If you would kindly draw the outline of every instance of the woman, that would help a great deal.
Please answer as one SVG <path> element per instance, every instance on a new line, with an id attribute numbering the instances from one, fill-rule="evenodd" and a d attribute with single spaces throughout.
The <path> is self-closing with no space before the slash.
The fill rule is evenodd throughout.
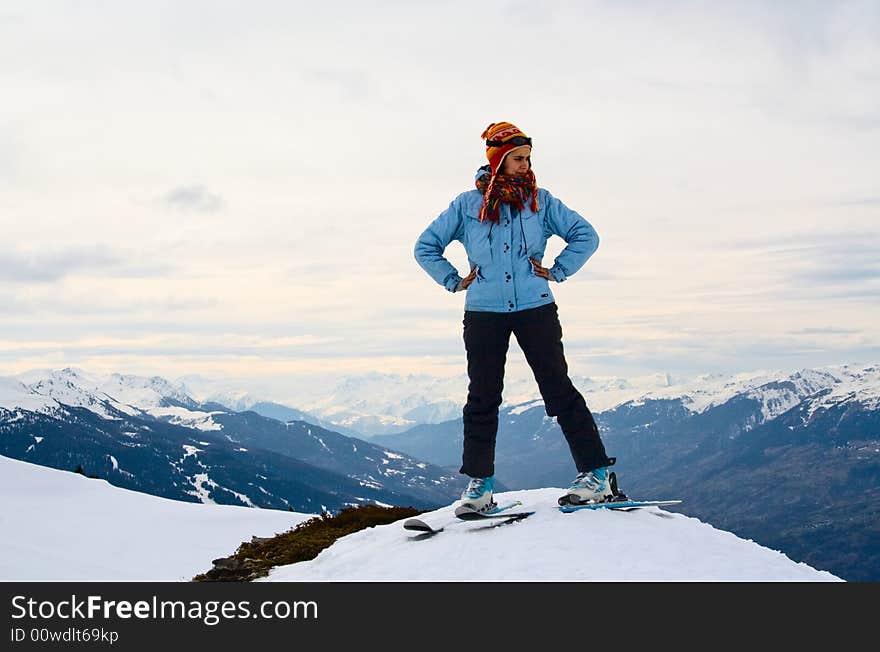
<path id="1" fill-rule="evenodd" d="M 489 163 L 477 171 L 476 188 L 458 195 L 418 238 L 414 251 L 417 262 L 433 279 L 451 292 L 466 290 L 463 330 L 469 380 L 467 402 L 463 409 L 464 440 L 461 472 L 470 478 L 461 501 L 479 511 L 490 511 L 496 506 L 493 500 L 495 444 L 502 393 L 505 360 L 511 332 L 515 336 L 536 379 L 548 416 L 555 416 L 568 442 L 578 474 L 559 504 L 610 500 L 616 492 L 614 474 L 608 471 L 615 459 L 607 457 L 597 426 L 580 392 L 572 385 L 563 351 L 561 327 L 549 282 L 561 282 L 579 270 L 598 247 L 598 236 L 590 224 L 543 188 L 538 188 L 531 166 L 531 139 L 510 122 L 491 123 L 483 133 Z M 464 243 L 471 271 L 463 279 L 443 254 L 453 239 Z M 547 241 L 552 234 L 562 238 L 568 243 L 549 269 L 541 264 Z"/>

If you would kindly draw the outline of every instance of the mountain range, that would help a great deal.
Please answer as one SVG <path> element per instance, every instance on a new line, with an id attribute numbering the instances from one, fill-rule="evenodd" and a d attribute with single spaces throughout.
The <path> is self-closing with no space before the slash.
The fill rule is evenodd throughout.
<path id="1" fill-rule="evenodd" d="M 338 410 L 326 399 L 317 417 L 314 397 L 304 401 L 309 409 L 240 393 L 234 408 L 209 399 L 224 398 L 203 384 L 196 393 L 187 383 L 126 375 L 95 376 L 79 370 L 67 369 L 0 378 L 0 454 L 46 466 L 82 471 L 123 487 L 183 500 L 315 512 L 371 502 L 428 508 L 452 503 L 463 485 L 457 470 L 461 452 L 460 404 L 445 421 L 437 405 L 453 402 L 460 385 L 456 380 L 372 375 L 362 380 L 348 379 L 335 388 L 364 389 L 363 397 L 347 396 Z M 880 377 L 877 365 L 841 365 L 789 372 L 702 376 L 684 384 L 662 374 L 630 383 L 619 379 L 582 382 L 616 471 L 621 489 L 635 498 L 680 498 L 678 510 L 852 581 L 880 579 Z M 513 386 L 500 414 L 496 463 L 498 490 L 568 486 L 576 471 L 555 420 L 547 416 L 535 389 L 524 382 Z M 349 414 L 356 408 L 359 415 L 380 422 L 395 414 L 419 415 L 424 421 L 395 434 L 364 436 L 333 423 L 327 416 Z M 399 392 L 400 404 L 393 404 L 393 393 L 377 389 L 385 379 Z"/>
<path id="2" fill-rule="evenodd" d="M 219 404 L 198 402 L 164 379 L 117 374 L 99 378 L 70 368 L 35 377 L 0 379 L 0 455 L 55 468 L 82 471 L 118 486 L 175 499 L 312 512 L 333 511 L 346 506 L 366 503 L 408 505 L 419 508 L 445 503 L 457 496 L 454 474 L 403 454 L 302 421 L 280 421 L 251 412 L 237 412 Z"/>
<path id="3" fill-rule="evenodd" d="M 177 384 L 184 392 L 200 401 L 219 403 L 237 411 L 252 410 L 267 416 L 300 419 L 360 438 L 403 432 L 424 423 L 439 423 L 458 417 L 466 397 L 468 381 L 464 374 L 441 377 L 415 373 L 403 375 L 376 371 L 353 376 L 342 376 L 334 382 L 316 381 L 284 392 L 274 391 L 270 399 L 264 394 L 242 390 L 226 382 L 192 375 L 179 379 Z M 683 380 L 666 374 L 652 374 L 630 378 L 573 376 L 574 383 L 586 395 L 591 406 L 605 409 L 649 392 L 682 385 Z M 540 398 L 534 379 L 530 376 L 512 372 L 505 376 L 504 405 L 513 406 Z M 700 386 L 703 376 L 693 381 Z"/>

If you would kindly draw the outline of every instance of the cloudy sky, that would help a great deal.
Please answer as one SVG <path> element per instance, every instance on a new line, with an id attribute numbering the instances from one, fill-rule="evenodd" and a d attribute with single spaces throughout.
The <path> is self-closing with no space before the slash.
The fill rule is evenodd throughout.
<path id="1" fill-rule="evenodd" d="M 290 388 L 307 377 L 380 371 L 448 375 L 463 373 L 462 294 L 450 295 L 423 273 L 411 254 L 416 237 L 471 181 L 485 158 L 480 134 L 489 122 L 510 120 L 534 138 L 533 164 L 539 183 L 588 219 L 602 238 L 598 252 L 577 275 L 555 287 L 570 365 L 576 375 L 722 372 L 880 361 L 880 2 L 835 2 L 499 2 L 48 1 L 2 0 L 0 12 L 0 376 L 40 367 L 77 366 L 96 371 L 220 377 Z M 454 243 L 447 256 L 465 273 L 467 262 L 462 248 Z M 520 374 L 522 357 L 513 343 L 510 369 Z M 547 265 L 565 244 L 556 238 L 547 249 Z"/>

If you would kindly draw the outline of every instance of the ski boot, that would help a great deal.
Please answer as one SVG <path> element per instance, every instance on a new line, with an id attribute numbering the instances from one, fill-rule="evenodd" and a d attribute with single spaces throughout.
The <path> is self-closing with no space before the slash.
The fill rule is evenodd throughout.
<path id="1" fill-rule="evenodd" d="M 498 506 L 493 499 L 494 481 L 494 476 L 486 478 L 471 478 L 467 487 L 461 495 L 462 506 L 467 506 L 478 512 L 487 512 Z"/>
<path id="2" fill-rule="evenodd" d="M 615 472 L 609 471 L 609 466 L 605 466 L 581 473 L 573 481 L 566 494 L 559 498 L 557 503 L 561 506 L 572 505 L 581 505 L 587 503 L 613 502 L 627 500 L 627 496 L 618 490 Z"/>

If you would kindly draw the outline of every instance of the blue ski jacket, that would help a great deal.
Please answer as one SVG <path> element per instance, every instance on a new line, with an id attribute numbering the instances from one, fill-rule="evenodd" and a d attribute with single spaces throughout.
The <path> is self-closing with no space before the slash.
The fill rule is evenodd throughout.
<path id="1" fill-rule="evenodd" d="M 509 204 L 501 203 L 500 222 L 480 221 L 478 217 L 484 196 L 476 189 L 461 193 L 424 231 L 415 242 L 414 255 L 419 265 L 438 283 L 451 292 L 455 292 L 462 278 L 454 267 L 444 256 L 445 249 L 454 240 L 463 243 L 470 265 L 469 271 L 476 266 L 476 277 L 467 289 L 464 310 L 490 312 L 513 312 L 552 303 L 554 299 L 547 280 L 535 274 L 529 257 L 542 261 L 548 239 L 555 234 L 568 244 L 556 258 L 550 272 L 552 279 L 559 283 L 578 271 L 598 248 L 599 238 L 594 228 L 581 216 L 541 187 L 538 192 L 538 211 L 534 213 L 528 205 L 522 211 L 512 210 Z"/>

